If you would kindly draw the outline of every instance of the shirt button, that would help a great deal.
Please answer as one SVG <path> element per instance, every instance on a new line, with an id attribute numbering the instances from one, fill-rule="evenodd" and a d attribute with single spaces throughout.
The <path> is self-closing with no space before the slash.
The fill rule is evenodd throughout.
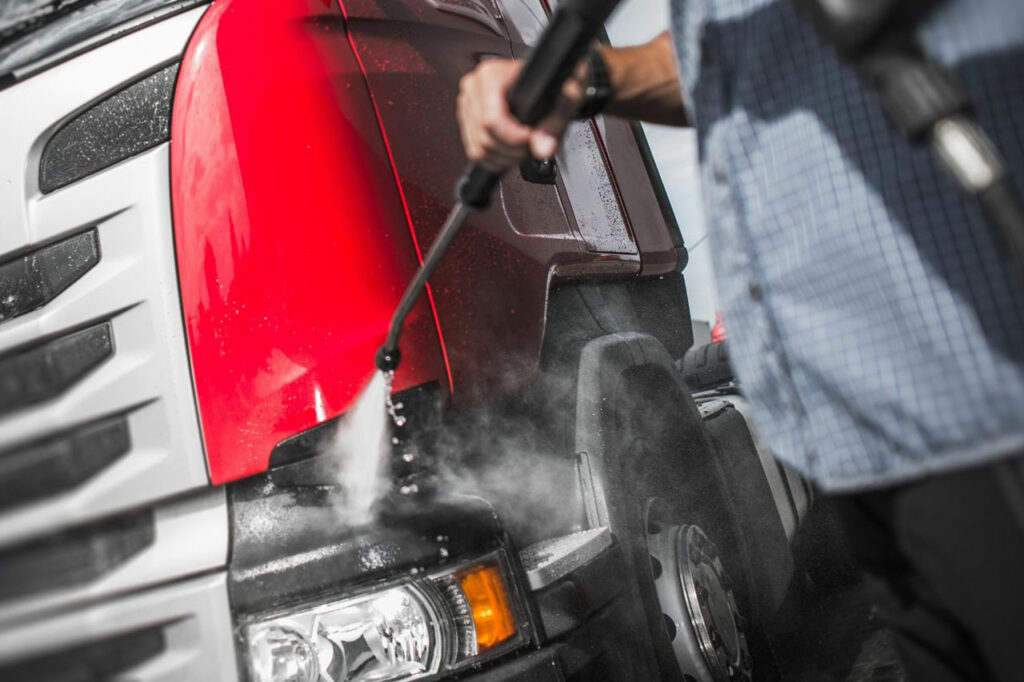
<path id="1" fill-rule="evenodd" d="M 721 163 L 715 162 L 712 168 L 713 176 L 715 180 L 720 183 L 724 183 L 727 179 L 727 175 L 724 167 Z"/>
<path id="2" fill-rule="evenodd" d="M 763 291 L 760 285 L 755 282 L 750 282 L 748 285 L 748 291 L 750 296 L 752 300 L 756 302 L 760 302 L 763 298 Z"/>

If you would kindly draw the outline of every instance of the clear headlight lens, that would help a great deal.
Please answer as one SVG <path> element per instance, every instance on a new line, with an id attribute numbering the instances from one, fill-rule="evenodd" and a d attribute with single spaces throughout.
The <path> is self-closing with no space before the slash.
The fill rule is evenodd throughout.
<path id="1" fill-rule="evenodd" d="M 520 630 L 499 559 L 495 558 L 451 569 L 415 582 L 409 582 L 332 603 L 313 606 L 249 624 L 243 629 L 248 647 L 251 682 L 379 682 L 415 679 L 472 663 L 486 652 L 501 651 L 525 640 Z"/>
<path id="2" fill-rule="evenodd" d="M 406 679 L 436 672 L 441 662 L 437 616 L 421 593 L 414 586 L 406 585 L 315 608 L 270 621 L 249 626 L 247 633 L 251 658 L 251 671 L 254 682 L 355 682 Z"/>
<path id="3" fill-rule="evenodd" d="M 316 653 L 314 646 L 300 630 L 285 622 L 280 622 L 255 629 L 250 635 L 251 666 L 254 680 L 276 680 L 292 682 L 317 682 L 318 676 Z"/>

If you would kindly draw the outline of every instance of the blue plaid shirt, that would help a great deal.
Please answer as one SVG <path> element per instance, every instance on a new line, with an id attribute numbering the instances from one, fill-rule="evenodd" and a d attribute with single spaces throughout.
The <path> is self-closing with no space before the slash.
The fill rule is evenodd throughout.
<path id="1" fill-rule="evenodd" d="M 927 149 L 909 147 L 884 120 L 874 93 L 821 41 L 788 0 L 672 0 L 673 33 L 689 117 L 698 131 L 705 200 L 721 303 L 730 337 L 730 355 L 759 429 L 777 455 L 829 491 L 856 491 L 989 461 L 1024 450 L 1024 288 L 991 244 L 979 208 L 962 196 Z M 1024 3 L 1020 0 L 950 0 L 920 28 L 919 39 L 931 56 L 957 69 L 971 93 L 979 119 L 1008 159 L 1019 187 L 1024 179 Z"/>

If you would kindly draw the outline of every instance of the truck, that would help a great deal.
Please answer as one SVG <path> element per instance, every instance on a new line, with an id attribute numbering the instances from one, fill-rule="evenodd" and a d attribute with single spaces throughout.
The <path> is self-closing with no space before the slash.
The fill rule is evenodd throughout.
<path id="1" fill-rule="evenodd" d="M 640 127 L 604 117 L 574 123 L 555 162 L 528 161 L 504 177 L 491 207 L 471 217 L 409 317 L 393 388 L 404 426 L 393 428 L 388 464 L 392 485 L 371 523 L 354 523 L 338 511 L 347 473 L 331 468 L 333 434 L 367 382 L 392 312 L 454 201 L 451 185 L 465 164 L 453 111 L 459 78 L 483 58 L 526 56 L 551 11 L 545 0 L 32 0 L 0 11 L 0 679 L 301 682 L 376 680 L 751 680 L 779 676 L 773 622 L 802 566 L 793 544 L 811 508 L 812 490 L 799 476 L 775 463 L 749 427 L 722 358 L 724 344 L 694 345 L 682 272 L 688 256 Z"/>

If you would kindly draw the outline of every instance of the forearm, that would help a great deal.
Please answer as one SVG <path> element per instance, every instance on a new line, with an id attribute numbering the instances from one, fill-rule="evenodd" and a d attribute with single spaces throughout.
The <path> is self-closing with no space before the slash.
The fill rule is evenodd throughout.
<path id="1" fill-rule="evenodd" d="M 686 116 L 670 36 L 666 31 L 645 45 L 623 48 L 601 47 L 601 55 L 607 66 L 612 94 L 604 113 L 613 116 L 675 126 L 687 126 Z"/>

